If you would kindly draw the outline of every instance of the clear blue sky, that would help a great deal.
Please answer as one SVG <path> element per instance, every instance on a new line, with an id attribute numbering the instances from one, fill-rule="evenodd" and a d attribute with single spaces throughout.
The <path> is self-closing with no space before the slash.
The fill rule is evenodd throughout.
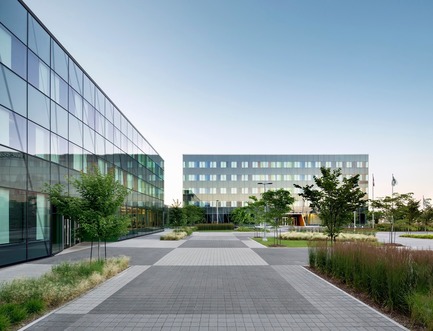
<path id="1" fill-rule="evenodd" d="M 165 202 L 170 205 L 175 198 L 181 200 L 182 186 L 182 154 L 303 154 L 366 153 L 370 155 L 370 177 L 375 174 L 375 197 L 391 194 L 391 173 L 399 183 L 394 189 L 401 193 L 414 192 L 417 198 L 433 197 L 433 0 L 333 0 L 262 1 L 250 0 L 161 0 L 24 0 L 28 5 L 161 155 L 165 160 Z"/>

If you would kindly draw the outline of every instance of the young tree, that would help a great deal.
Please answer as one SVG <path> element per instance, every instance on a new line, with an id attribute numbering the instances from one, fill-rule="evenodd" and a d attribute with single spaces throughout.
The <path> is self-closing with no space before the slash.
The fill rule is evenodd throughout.
<path id="1" fill-rule="evenodd" d="M 169 220 L 171 225 L 175 227 L 180 227 L 186 225 L 186 219 L 181 206 L 181 202 L 173 200 L 173 204 L 171 206 L 169 210 Z"/>
<path id="2" fill-rule="evenodd" d="M 292 205 L 295 200 L 291 195 L 289 191 L 282 189 L 274 191 L 270 190 L 262 194 L 262 199 L 267 208 L 267 212 L 271 223 L 274 228 L 275 234 L 274 238 L 274 242 L 278 238 L 277 231 L 278 227 L 283 216 L 287 214 L 291 209 Z"/>
<path id="3" fill-rule="evenodd" d="M 203 222 L 205 218 L 205 210 L 202 208 L 198 206 L 192 205 L 187 205 L 182 208 L 186 221 L 187 224 L 192 225 Z"/>
<path id="4" fill-rule="evenodd" d="M 312 185 L 307 185 L 303 187 L 296 184 L 294 186 L 304 191 L 298 195 L 311 202 L 310 203 L 311 208 L 315 209 L 327 230 L 327 234 L 331 239 L 331 241 L 335 241 L 343 226 L 347 225 L 351 221 L 352 213 L 365 204 L 365 194 L 359 187 L 359 175 L 354 176 L 340 180 L 341 174 L 341 169 L 332 170 L 328 168 L 322 167 L 321 170 L 322 177 L 313 176 L 316 188 Z"/>
<path id="5" fill-rule="evenodd" d="M 231 213 L 231 218 L 234 222 L 235 224 L 240 225 L 248 224 L 253 223 L 252 213 L 251 210 L 252 209 L 247 206 L 243 206 L 245 207 L 239 207 L 234 209 Z"/>
<path id="6" fill-rule="evenodd" d="M 51 185 L 45 184 L 45 192 L 47 193 L 52 204 L 57 207 L 59 213 L 77 221 L 79 225 L 79 233 L 82 237 L 86 237 L 94 241 L 98 240 L 98 259 L 100 258 L 99 253 L 100 241 L 102 240 L 106 243 L 107 239 L 116 238 L 127 233 L 129 219 L 125 216 L 120 216 L 118 212 L 125 199 L 128 194 L 128 189 L 122 185 L 115 179 L 114 172 L 110 171 L 105 175 L 100 173 L 99 168 L 95 166 L 87 173 L 81 172 L 79 177 L 72 177 L 68 179 L 70 183 L 76 191 L 78 196 L 70 197 L 64 190 L 64 186 L 60 184 Z"/>

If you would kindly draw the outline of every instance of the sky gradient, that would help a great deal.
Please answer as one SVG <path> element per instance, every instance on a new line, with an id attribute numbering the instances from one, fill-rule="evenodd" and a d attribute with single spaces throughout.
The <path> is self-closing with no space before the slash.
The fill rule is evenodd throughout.
<path id="1" fill-rule="evenodd" d="M 370 174 L 375 176 L 375 197 L 390 195 L 392 173 L 398 181 L 395 191 L 401 193 L 413 192 L 416 198 L 433 198 L 433 36 L 433 1 L 356 0 L 305 0 L 289 1 L 223 0 L 219 1 L 185 0 L 152 1 L 148 0 L 23 0 L 152 145 L 165 160 L 165 204 L 172 204 L 173 199 L 182 199 L 182 154 L 370 154 Z"/>

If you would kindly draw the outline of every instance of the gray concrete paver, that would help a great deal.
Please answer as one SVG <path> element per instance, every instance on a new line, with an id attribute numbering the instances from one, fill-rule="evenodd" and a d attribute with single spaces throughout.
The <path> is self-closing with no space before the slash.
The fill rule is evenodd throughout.
<path id="1" fill-rule="evenodd" d="M 113 251 L 128 252 L 134 256 L 136 263 L 120 276 L 114 278 L 86 295 L 29 326 L 27 330 L 237 330 L 346 330 L 350 329 L 369 330 L 404 330 L 401 326 L 312 274 L 301 266 L 307 263 L 305 249 L 264 249 L 242 235 L 238 237 L 230 233 L 196 233 L 187 240 L 170 247 L 161 247 L 155 236 L 148 240 L 144 238 L 108 248 Z M 66 259 L 69 254 L 62 254 Z M 150 255 L 145 257 L 139 254 Z"/>

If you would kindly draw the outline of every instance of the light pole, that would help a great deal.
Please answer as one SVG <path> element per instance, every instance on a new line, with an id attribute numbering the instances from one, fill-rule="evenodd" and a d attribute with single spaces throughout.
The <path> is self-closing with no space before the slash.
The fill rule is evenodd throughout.
<path id="1" fill-rule="evenodd" d="M 216 214 L 217 218 L 216 222 L 218 225 L 219 221 L 219 217 L 218 208 L 219 200 L 216 200 Z"/>
<path id="2" fill-rule="evenodd" d="M 265 210 L 265 217 L 263 225 L 264 229 L 263 241 L 267 241 L 266 234 L 266 215 L 267 209 L 267 205 L 265 202 L 264 212 Z M 274 183 L 270 182 L 259 182 L 258 185 L 263 185 L 264 187 L 264 193 L 266 193 L 266 185 L 271 185 Z"/>

